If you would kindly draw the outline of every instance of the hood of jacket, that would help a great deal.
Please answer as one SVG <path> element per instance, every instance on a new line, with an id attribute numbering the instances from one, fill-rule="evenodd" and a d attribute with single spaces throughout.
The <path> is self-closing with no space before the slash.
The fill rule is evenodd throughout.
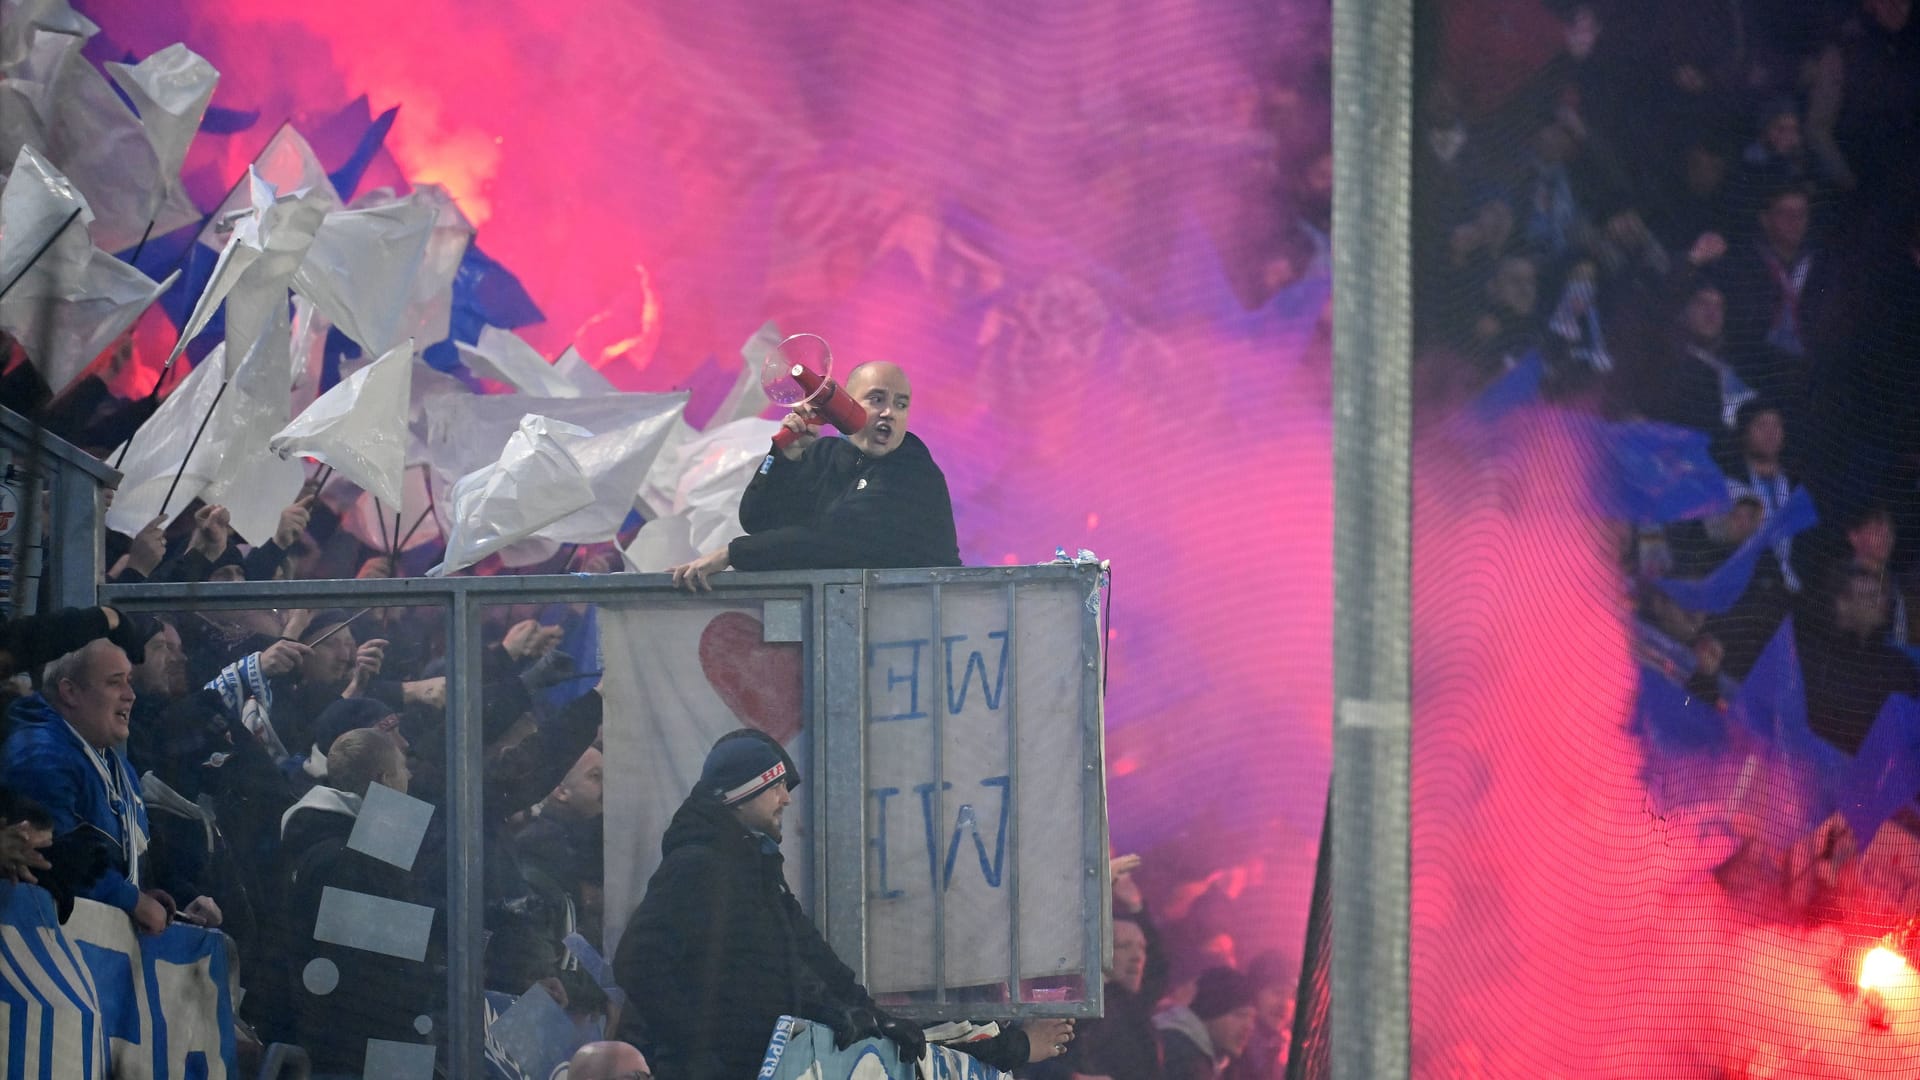
<path id="1" fill-rule="evenodd" d="M 1190 1040 L 1208 1057 L 1217 1059 L 1219 1055 L 1214 1048 L 1211 1037 L 1205 1023 L 1188 1006 L 1174 1006 L 1154 1016 L 1153 1023 L 1157 1030 L 1177 1032 Z"/>
<path id="2" fill-rule="evenodd" d="M 693 845 L 705 845 L 733 852 L 754 852 L 759 846 L 752 832 L 743 825 L 731 810 L 712 796 L 696 791 L 687 798 L 675 812 L 662 839 L 662 853 L 663 857 L 682 847 Z"/>
<path id="3" fill-rule="evenodd" d="M 281 817 L 281 832 L 284 842 L 288 836 L 297 814 L 320 814 L 343 816 L 347 820 L 349 829 L 358 815 L 362 802 L 361 796 L 322 785 L 318 785 L 310 789 L 291 807 Z"/>

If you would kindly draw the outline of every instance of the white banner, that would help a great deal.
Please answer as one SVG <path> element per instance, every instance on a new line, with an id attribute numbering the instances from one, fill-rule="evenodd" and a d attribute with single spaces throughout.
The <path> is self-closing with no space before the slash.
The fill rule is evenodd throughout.
<path id="1" fill-rule="evenodd" d="M 1013 852 L 1017 819 L 1019 913 L 1023 979 L 1070 974 L 1083 966 L 1085 921 L 1101 916 L 1082 909 L 1083 879 L 1082 595 L 1070 584 L 1020 586 L 1016 642 L 1010 638 L 1006 593 L 1002 586 L 945 586 L 940 592 L 940 629 L 935 635 L 930 588 L 880 588 L 870 593 L 867 628 L 868 988 L 875 994 L 929 989 L 934 983 L 935 887 L 942 889 L 946 950 L 943 978 L 949 988 L 1005 982 L 1011 970 L 1010 931 L 1015 905 Z M 933 738 L 936 712 L 943 735 L 937 764 Z M 1017 762 L 1008 751 L 1017 729 Z"/>
<path id="2" fill-rule="evenodd" d="M 945 585 L 941 591 L 941 626 L 932 627 L 931 590 L 921 586 L 875 589 L 867 606 L 866 773 L 867 987 L 877 994 L 925 990 L 934 986 L 935 887 L 941 891 L 946 944 L 942 978 L 949 989 L 1005 983 L 1014 967 L 1010 952 L 1017 897 L 1022 980 L 1067 976 L 1085 970 L 1086 927 L 1102 913 L 1084 908 L 1086 848 L 1103 823 L 1085 821 L 1087 759 L 1082 728 L 1086 595 L 1076 582 L 1019 585 L 1016 642 L 1011 635 L 1004 585 Z M 807 653 L 799 642 L 766 639 L 795 636 L 804 619 L 773 607 L 793 600 L 729 604 L 718 599 L 601 607 L 606 707 L 607 788 L 606 947 L 611 951 L 661 857 L 659 843 L 670 818 L 695 783 L 707 751 L 718 737 L 742 725 L 766 730 L 787 745 L 808 785 L 823 784 L 808 755 L 803 690 Z M 806 814 L 817 786 L 798 791 L 783 845 L 791 885 L 806 901 L 810 849 Z M 937 764 L 932 743 L 936 713 L 943 735 Z"/>
<path id="3" fill-rule="evenodd" d="M 719 737 L 742 726 L 755 727 L 779 739 L 798 764 L 803 784 L 786 816 L 782 849 L 788 881 L 803 904 L 810 904 L 808 884 L 812 842 L 809 815 L 811 789 L 809 738 L 803 728 L 803 646 L 798 642 L 766 642 L 763 604 L 706 603 L 602 605 L 598 612 L 604 663 L 605 831 L 605 953 L 613 956 L 625 925 L 661 858 L 660 841 L 674 812 L 693 789 L 708 750 Z"/>

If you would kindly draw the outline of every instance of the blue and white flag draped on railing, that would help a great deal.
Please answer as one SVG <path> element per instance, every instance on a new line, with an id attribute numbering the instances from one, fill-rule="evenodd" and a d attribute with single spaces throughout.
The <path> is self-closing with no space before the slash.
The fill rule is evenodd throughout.
<path id="1" fill-rule="evenodd" d="M 34 886 L 0 884 L 0 1056 L 6 1076 L 47 1080 L 224 1080 L 237 1076 L 227 939 L 217 931 L 176 924 L 157 936 L 137 936 L 125 911 L 80 898 L 64 927 L 56 922 L 51 896 Z"/>
<path id="2" fill-rule="evenodd" d="M 944 1046 L 930 1045 L 918 1071 L 912 1062 L 902 1062 L 892 1042 L 882 1039 L 867 1039 L 854 1043 L 843 1050 L 836 1047 L 832 1031 L 825 1025 L 783 1015 L 777 1023 L 758 1077 L 762 1080 L 879 1080 L 1001 1080 L 1012 1076 L 969 1055 Z"/>
<path id="3" fill-rule="evenodd" d="M 77 947 L 61 933 L 51 895 L 38 887 L 0 881 L 0 1061 L 5 1076 L 25 1080 L 103 1080 L 110 1075 L 97 993 L 88 968 Z"/>

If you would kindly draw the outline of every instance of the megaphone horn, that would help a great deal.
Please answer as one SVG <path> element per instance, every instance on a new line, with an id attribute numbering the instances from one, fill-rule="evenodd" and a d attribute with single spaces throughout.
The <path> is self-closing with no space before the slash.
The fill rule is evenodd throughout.
<path id="1" fill-rule="evenodd" d="M 789 336 L 771 348 L 762 360 L 761 383 L 771 401 L 794 408 L 809 407 L 845 434 L 854 434 L 864 429 L 869 419 L 865 408 L 844 391 L 831 377 L 833 356 L 824 339 L 815 334 L 801 333 Z M 785 449 L 799 436 L 784 427 L 775 433 L 773 443 L 776 448 Z"/>

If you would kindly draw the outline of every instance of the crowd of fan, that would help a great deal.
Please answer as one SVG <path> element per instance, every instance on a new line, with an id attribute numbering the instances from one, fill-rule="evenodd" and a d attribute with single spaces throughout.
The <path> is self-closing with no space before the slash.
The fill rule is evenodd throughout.
<path id="1" fill-rule="evenodd" d="M 141 932 L 160 932 L 173 920 L 220 927 L 238 947 L 246 1034 L 304 1047 L 317 1074 L 359 1074 L 369 1037 L 416 1041 L 416 1017 L 442 1018 L 446 984 L 444 924 L 437 919 L 419 963 L 315 939 L 322 890 L 336 888 L 445 910 L 446 815 L 435 812 L 417 854 L 404 870 L 348 844 L 372 785 L 445 807 L 444 658 L 437 610 L 204 612 L 173 619 L 130 616 L 99 607 L 15 620 L 0 645 L 12 701 L 0 750 L 1 871 L 51 891 L 63 916 L 78 896 L 123 908 Z M 601 701 L 559 642 L 578 612 L 502 609 L 483 661 L 487 989 L 515 996 L 538 984 L 593 1029 L 608 1009 L 607 995 L 562 948 L 568 934 L 599 940 L 601 857 Z M 179 561 L 218 562 L 213 513 L 204 513 Z M 340 989 L 302 976 L 315 959 L 331 962 Z M 129 776 L 110 748 L 123 741 Z"/>
<path id="2" fill-rule="evenodd" d="M 1909 0 L 1744 0 L 1675 4 L 1646 0 L 1512 0 L 1492 5 L 1449 5 L 1439 53 L 1427 59 L 1417 99 L 1414 150 L 1416 329 L 1427 378 L 1484 385 L 1523 363 L 1539 363 L 1545 396 L 1619 420 L 1650 419 L 1709 433 L 1728 482 L 1731 508 L 1701 521 L 1623 529 L 1622 563 L 1637 582 L 1644 648 L 1662 652 L 1673 676 L 1710 702 L 1732 692 L 1786 618 L 1793 616 L 1812 729 L 1842 750 L 1856 750 L 1889 693 L 1920 690 L 1906 647 L 1920 509 L 1920 404 L 1912 379 L 1920 342 L 1920 23 Z M 1713 570 L 1804 486 L 1822 524 L 1771 549 L 1730 611 L 1688 612 L 1651 585 L 1658 577 L 1702 577 Z"/>
<path id="3" fill-rule="evenodd" d="M 212 611 L 151 618 L 95 607 L 13 621 L 0 648 L 9 706 L 0 738 L 0 873 L 50 890 L 64 916 L 77 895 L 122 907 L 142 932 L 158 932 L 175 920 L 220 927 L 238 946 L 243 1046 L 285 1042 L 304 1048 L 318 1075 L 358 1075 L 368 1038 L 414 1041 L 417 1016 L 441 1017 L 446 987 L 444 923 L 437 921 L 419 963 L 315 938 L 322 890 L 336 888 L 445 910 L 446 816 L 437 812 L 412 867 L 404 870 L 348 845 L 355 822 L 373 785 L 445 807 L 445 660 L 439 610 Z M 565 946 L 568 935 L 601 940 L 602 832 L 601 697 L 561 645 L 584 609 L 498 608 L 483 662 L 486 986 L 502 1003 L 538 984 L 588 1033 L 614 1030 L 618 1006 Z M 1190 962 L 1176 984 L 1128 861 L 1118 860 L 1114 880 L 1116 915 L 1105 1019 L 1083 1023 L 1064 1058 L 1028 1068 L 1034 1076 L 1064 1078 L 1071 1072 L 1129 1080 L 1275 1077 L 1284 1061 L 1296 968 L 1268 955 L 1242 971 Z M 117 580 L 201 580 L 280 576 L 315 543 L 310 497 L 283 513 L 276 537 L 243 549 L 227 532 L 221 507 L 199 507 L 171 540 L 159 529 L 132 539 L 113 572 Z M 80 791 L 88 783 L 82 741 L 103 751 L 123 742 L 131 776 L 109 773 L 108 798 L 126 796 L 114 781 L 139 789 L 149 847 L 130 857 L 111 810 Z M 328 960 L 338 982 L 309 985 L 307 964 Z"/>

